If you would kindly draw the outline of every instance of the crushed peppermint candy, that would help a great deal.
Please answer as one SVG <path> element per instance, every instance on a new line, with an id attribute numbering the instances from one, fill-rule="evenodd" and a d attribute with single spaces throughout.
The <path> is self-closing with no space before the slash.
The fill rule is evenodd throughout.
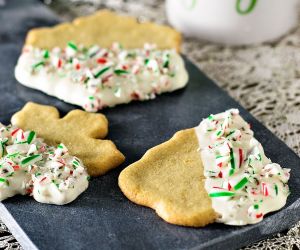
<path id="1" fill-rule="evenodd" d="M 273 163 L 265 155 L 261 144 L 253 137 L 254 133 L 250 128 L 250 125 L 241 118 L 237 109 L 231 109 L 222 113 L 211 115 L 200 123 L 196 130 L 199 141 L 201 158 L 203 163 L 206 177 L 205 187 L 209 195 L 212 199 L 212 205 L 214 209 L 220 216 L 217 222 L 233 225 L 241 225 L 257 223 L 262 220 L 265 214 L 279 209 L 283 207 L 289 194 L 289 189 L 287 183 L 290 176 L 290 169 L 281 168 L 279 164 Z"/>
<path id="2" fill-rule="evenodd" d="M 55 148 L 44 143 L 42 139 L 37 137 L 35 131 L 24 131 L 11 125 L 5 126 L 0 123 L 0 142 L 1 146 L 0 171 L 0 201 L 18 194 L 33 196 L 36 200 L 47 203 L 60 204 L 65 204 L 70 202 L 76 198 L 79 194 L 87 188 L 88 184 L 88 176 L 85 168 L 81 161 L 76 157 L 69 155 L 66 147 L 62 143 Z"/>
<path id="3" fill-rule="evenodd" d="M 118 43 L 113 43 L 110 48 L 105 48 L 95 45 L 88 47 L 69 42 L 64 49 L 59 48 L 55 48 L 48 50 L 28 46 L 24 49 L 16 68 L 16 78 L 23 84 L 28 85 L 31 78 L 40 76 L 52 78 L 54 76 L 61 80 L 80 85 L 87 93 L 84 100 L 78 100 L 78 98 L 69 102 L 80 105 L 88 111 L 97 111 L 107 106 L 111 107 L 117 104 L 130 102 L 132 100 L 148 100 L 163 92 L 172 91 L 182 87 L 187 83 L 188 77 L 181 56 L 174 50 L 158 50 L 155 45 L 145 44 L 144 48 L 126 50 Z M 68 102 L 68 93 L 60 93 L 65 96 L 59 96 L 60 92 L 52 94 Z M 31 74 L 24 81 L 24 72 Z M 29 85 L 34 88 L 38 87 Z"/>

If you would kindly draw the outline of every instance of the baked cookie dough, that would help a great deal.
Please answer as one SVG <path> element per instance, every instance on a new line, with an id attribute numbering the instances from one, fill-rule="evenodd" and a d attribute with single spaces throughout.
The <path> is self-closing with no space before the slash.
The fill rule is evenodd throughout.
<path id="1" fill-rule="evenodd" d="M 126 49 L 130 49 L 143 48 L 145 43 L 156 44 L 158 49 L 174 49 L 178 52 L 180 51 L 181 39 L 181 34 L 170 27 L 149 22 L 139 22 L 136 18 L 123 15 L 119 15 L 114 12 L 107 10 L 101 10 L 91 15 L 77 18 L 71 23 L 65 23 L 59 24 L 53 27 L 35 28 L 28 32 L 25 43 L 25 47 L 30 46 L 50 50 L 56 47 L 63 49 L 68 42 L 72 41 L 76 44 L 80 44 L 86 47 L 89 47 L 96 44 L 101 47 L 108 48 L 115 42 L 120 43 Z"/>
<path id="2" fill-rule="evenodd" d="M 90 113 L 80 110 L 73 110 L 61 119 L 58 110 L 54 107 L 29 102 L 24 106 L 22 110 L 13 115 L 11 122 L 13 125 L 23 129 L 24 130 L 34 130 L 39 136 L 43 138 L 48 145 L 55 146 L 62 142 L 67 147 L 70 153 L 82 160 L 87 169 L 88 173 L 92 176 L 97 176 L 105 174 L 108 171 L 120 165 L 125 159 L 122 153 L 118 150 L 113 142 L 109 140 L 104 140 L 108 132 L 108 122 L 105 116 L 101 114 L 96 114 Z"/>
<path id="3" fill-rule="evenodd" d="M 66 102 L 80 106 L 90 112 L 95 112 L 104 108 L 126 103 L 136 100 L 142 101 L 154 99 L 156 95 L 166 92 L 171 92 L 184 87 L 188 81 L 188 75 L 182 58 L 178 52 L 180 45 L 180 34 L 172 28 L 151 23 L 139 23 L 132 17 L 121 16 L 109 11 L 100 11 L 93 15 L 76 19 L 71 23 L 61 24 L 51 28 L 38 28 L 29 32 L 21 55 L 15 68 L 15 77 L 22 84 L 28 87 L 36 89 L 63 100 Z"/>
<path id="4" fill-rule="evenodd" d="M 119 177 L 119 185 L 126 197 L 135 203 L 153 208 L 157 213 L 161 217 L 166 221 L 173 224 L 198 227 L 214 222 L 218 222 L 233 225 L 241 225 L 252 224 L 260 222 L 266 214 L 281 209 L 285 204 L 290 191 L 287 184 L 289 177 L 289 169 L 282 168 L 265 156 L 262 146 L 253 136 L 253 132 L 248 124 L 240 117 L 238 109 L 231 109 L 219 114 L 211 115 L 194 128 L 178 132 L 170 140 L 147 151 L 141 159 L 123 170 Z"/>

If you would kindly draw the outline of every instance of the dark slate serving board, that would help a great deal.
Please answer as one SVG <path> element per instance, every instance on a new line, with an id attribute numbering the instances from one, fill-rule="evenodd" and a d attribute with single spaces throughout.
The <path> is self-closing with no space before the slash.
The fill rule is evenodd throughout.
<path id="1" fill-rule="evenodd" d="M 190 62 L 186 59 L 186 64 L 190 77 L 189 83 L 186 89 L 163 95 L 152 101 L 142 103 L 137 102 L 102 111 L 108 117 L 110 124 L 108 137 L 114 141 L 127 158 L 125 164 L 103 176 L 92 180 L 87 191 L 74 202 L 65 206 L 58 206 L 41 204 L 28 197 L 15 197 L 3 202 L 1 216 L 26 249 L 33 248 L 24 232 L 38 248 L 43 249 L 234 249 L 267 237 L 290 227 L 296 222 L 300 220 L 300 159 L 281 141 L 256 120 L 210 80 Z M 233 107 L 239 108 L 244 118 L 252 124 L 256 136 L 265 147 L 266 154 L 275 162 L 292 169 L 289 185 L 292 192 L 284 209 L 266 216 L 263 222 L 255 225 L 240 227 L 235 227 L 218 224 L 214 224 L 199 229 L 183 227 L 167 224 L 158 217 L 153 210 L 133 204 L 123 196 L 117 184 L 117 179 L 121 170 L 129 164 L 139 159 L 146 150 L 170 138 L 176 131 L 198 125 L 202 118 L 207 116 L 211 113 L 217 113 Z M 10 0 L 5 7 L 0 7 L 0 119 L 5 125 L 9 123 L 11 115 L 17 111 L 28 101 L 32 101 L 55 106 L 60 110 L 62 115 L 77 107 L 70 105 L 37 91 L 29 89 L 18 84 L 14 78 L 13 71 L 27 30 L 31 27 L 56 24 L 59 20 L 45 6 L 34 0 L 22 1 Z M 3 210 L 4 205 L 14 218 L 15 221 Z M 20 230 L 15 222 L 17 222 L 24 231 Z"/>

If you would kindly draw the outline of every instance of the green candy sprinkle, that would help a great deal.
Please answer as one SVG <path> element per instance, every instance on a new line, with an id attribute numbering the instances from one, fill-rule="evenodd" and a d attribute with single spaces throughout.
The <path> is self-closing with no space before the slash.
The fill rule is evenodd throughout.
<path id="1" fill-rule="evenodd" d="M 229 174 L 229 176 L 232 176 L 234 173 L 234 169 L 230 169 Z"/>
<path id="2" fill-rule="evenodd" d="M 97 72 L 94 76 L 96 78 L 97 78 L 107 71 L 108 69 L 109 71 L 110 67 L 111 66 L 106 67 Z"/>
<path id="3" fill-rule="evenodd" d="M 27 141 L 20 141 L 22 142 L 18 142 L 15 144 L 27 144 Z"/>
<path id="4" fill-rule="evenodd" d="M 169 66 L 169 59 L 170 55 L 168 54 L 166 55 L 165 56 L 165 60 L 163 66 L 164 68 L 168 68 Z"/>
<path id="5" fill-rule="evenodd" d="M 168 68 L 169 66 L 169 61 L 167 60 L 163 65 L 164 68 Z"/>
<path id="6" fill-rule="evenodd" d="M 234 190 L 238 190 L 245 186 L 246 183 L 248 183 L 248 179 L 249 178 L 245 177 L 243 178 L 234 186 Z"/>
<path id="7" fill-rule="evenodd" d="M 114 73 L 117 75 L 128 74 L 128 71 L 120 69 L 116 69 L 118 70 L 114 70 Z"/>
<path id="8" fill-rule="evenodd" d="M 59 184 L 55 182 L 57 181 L 53 180 L 52 181 L 52 182 L 58 189 L 59 185 Z"/>
<path id="9" fill-rule="evenodd" d="M 234 130 L 230 131 L 230 133 L 226 136 L 228 137 L 234 133 L 236 131 Z"/>
<path id="10" fill-rule="evenodd" d="M 235 169 L 235 161 L 233 151 L 234 150 L 230 149 L 230 158 L 231 168 L 234 169 Z"/>
<path id="11" fill-rule="evenodd" d="M 41 156 L 40 154 L 36 154 L 38 155 L 33 155 L 25 158 L 21 161 L 21 165 L 24 165 L 22 166 L 29 164 L 33 161 Z"/>
<path id="12" fill-rule="evenodd" d="M 216 192 L 215 193 L 211 193 L 210 192 L 209 197 L 215 198 L 213 197 L 230 197 L 236 195 L 232 192 Z"/>
<path id="13" fill-rule="evenodd" d="M 30 131 L 30 132 L 27 139 L 27 143 L 30 144 L 34 138 L 36 133 L 34 131 Z"/>
<path id="14" fill-rule="evenodd" d="M 256 203 L 254 206 L 254 209 L 258 209 L 259 207 L 258 203 L 257 205 Z"/>
<path id="15" fill-rule="evenodd" d="M 127 55 L 127 57 L 132 58 L 136 57 L 136 53 L 134 52 L 129 52 Z"/>
<path id="16" fill-rule="evenodd" d="M 74 164 L 72 165 L 79 166 L 79 162 L 75 160 L 71 163 Z"/>
<path id="17" fill-rule="evenodd" d="M 77 46 L 72 42 L 68 42 L 67 46 L 68 44 L 68 48 L 69 47 L 76 51 L 78 50 Z"/>
<path id="18" fill-rule="evenodd" d="M 41 66 L 44 66 L 46 64 L 42 61 L 40 62 L 39 62 L 35 64 L 31 67 L 33 67 L 33 69 L 35 69 Z"/>
<path id="19" fill-rule="evenodd" d="M 49 51 L 47 50 L 45 50 L 43 57 L 46 59 L 50 58 L 49 57 Z"/>
<path id="20" fill-rule="evenodd" d="M 5 157 L 9 158 L 13 158 L 19 155 L 19 152 L 17 152 L 15 153 L 9 154 Z"/>
<path id="21" fill-rule="evenodd" d="M 260 152 L 258 155 L 258 160 L 261 161 L 262 161 L 262 158 Z"/>
<path id="22" fill-rule="evenodd" d="M 275 183 L 274 186 L 274 190 L 275 188 L 276 197 L 278 194 L 278 187 Z"/>
<path id="23" fill-rule="evenodd" d="M 7 186 L 11 185 L 10 184 L 8 180 L 3 178 L 0 178 L 0 182 L 5 183 L 6 183 Z"/>
<path id="24" fill-rule="evenodd" d="M 73 160 L 72 163 L 72 164 L 75 170 L 76 169 L 77 169 L 78 166 L 80 166 L 80 164 L 77 160 Z"/>
<path id="25" fill-rule="evenodd" d="M 36 174 L 35 172 L 35 177 L 37 177 L 41 175 L 40 171 L 39 173 L 38 171 Z"/>
<path id="26" fill-rule="evenodd" d="M 84 81 L 85 85 L 90 79 L 90 77 L 87 77 Z"/>

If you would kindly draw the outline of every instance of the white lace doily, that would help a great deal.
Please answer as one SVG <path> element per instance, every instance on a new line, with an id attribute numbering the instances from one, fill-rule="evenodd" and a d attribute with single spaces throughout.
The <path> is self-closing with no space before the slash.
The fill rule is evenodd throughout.
<path id="1" fill-rule="evenodd" d="M 198 41 L 194 39 L 185 39 L 183 46 L 183 53 L 189 57 L 204 72 L 231 95 L 234 99 L 240 102 L 242 106 L 248 110 L 261 122 L 280 138 L 300 156 L 300 30 L 300 23 L 299 27 L 281 39 L 273 43 L 258 45 L 231 48 Z M 160 23 L 166 23 L 164 7 L 164 0 L 142 0 L 138 1 L 130 0 L 70 0 L 66 1 L 60 0 L 53 1 L 45 0 L 63 19 L 69 20 L 79 15 L 89 14 L 100 8 L 108 8 L 123 13 L 138 17 L 141 21 L 150 20 Z M 278 234 L 271 238 L 251 245 L 244 249 L 300 249 L 300 222 L 286 233 Z M 0 249 L 19 249 L 20 246 L 11 235 L 3 223 L 0 223 Z"/>

